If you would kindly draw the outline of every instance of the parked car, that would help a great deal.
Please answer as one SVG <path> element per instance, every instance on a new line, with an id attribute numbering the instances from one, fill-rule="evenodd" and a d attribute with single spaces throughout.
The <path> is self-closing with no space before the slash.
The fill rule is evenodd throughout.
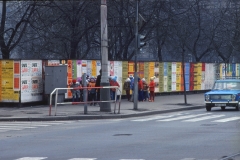
<path id="1" fill-rule="evenodd" d="M 207 111 L 211 111 L 211 108 L 214 107 L 221 107 L 222 110 L 225 110 L 226 107 L 235 107 L 235 108 L 238 112 L 240 108 L 240 79 L 224 79 L 222 80 L 216 80 L 212 89 L 212 90 L 206 93 L 205 94 L 205 103 L 206 109 Z"/>

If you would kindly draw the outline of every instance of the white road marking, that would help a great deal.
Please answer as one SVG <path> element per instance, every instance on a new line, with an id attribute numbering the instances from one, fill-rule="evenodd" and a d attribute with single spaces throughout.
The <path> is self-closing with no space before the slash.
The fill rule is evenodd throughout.
<path id="1" fill-rule="evenodd" d="M 160 119 L 174 117 L 174 116 L 183 115 L 181 114 L 178 114 L 174 115 L 170 115 L 166 116 L 168 115 L 164 116 L 156 116 L 148 118 L 139 119 L 133 120 L 131 121 L 148 121 Z"/>
<path id="2" fill-rule="evenodd" d="M 62 124 L 71 123 L 69 122 L 65 121 L 67 122 L 62 121 L 60 122 L 58 121 L 54 122 L 50 121 L 48 122 L 0 122 L 0 126 L 3 125 L 40 125 L 38 126 L 43 125 L 44 126 L 45 125 L 49 126 L 50 125 L 55 125 Z"/>
<path id="3" fill-rule="evenodd" d="M 12 131 L 16 130 L 31 129 L 31 128 L 44 127 L 57 125 L 64 124 L 68 124 L 76 121 L 45 121 L 47 122 L 43 121 L 45 122 L 0 122 L 0 132 L 4 132 L 12 130 Z"/>
<path id="4" fill-rule="evenodd" d="M 96 160 L 98 158 L 74 158 L 72 159 L 68 159 L 71 160 Z"/>
<path id="5" fill-rule="evenodd" d="M 17 160 L 42 160 L 47 158 L 49 157 L 22 157 L 24 158 L 16 159 Z"/>
<path id="6" fill-rule="evenodd" d="M 174 117 L 172 116 L 157 116 L 155 117 L 142 119 L 131 120 L 134 121 L 141 121 L 141 122 L 145 121 L 149 121 L 158 119 L 167 118 Z"/>
<path id="7" fill-rule="evenodd" d="M 146 160 L 144 159 L 118 159 L 121 160 Z"/>
<path id="8" fill-rule="evenodd" d="M 227 118 L 213 121 L 211 122 L 225 122 L 232 121 L 240 119 L 240 117 L 229 117 L 231 118 Z"/>
<path id="9" fill-rule="evenodd" d="M 28 128 L 36 128 L 38 127 L 26 126 L 0 126 L 0 129 L 15 129 Z"/>
<path id="10" fill-rule="evenodd" d="M 0 128 L 2 126 L 44 126 L 42 127 L 46 126 L 50 126 L 50 123 L 49 125 L 35 124 L 0 124 Z"/>
<path id="11" fill-rule="evenodd" d="M 211 116 L 199 117 L 201 118 L 196 118 L 185 120 L 183 121 L 186 122 L 195 122 L 209 119 L 221 117 L 226 116 L 224 115 L 209 115 Z"/>
<path id="12" fill-rule="evenodd" d="M 11 130 L 23 130 L 23 128 L 21 129 L 10 129 L 4 128 L 6 129 L 2 128 L 4 129 L 0 129 L 0 132 L 5 132 Z"/>
<path id="13" fill-rule="evenodd" d="M 206 113 L 204 114 L 190 115 L 177 117 L 173 118 L 166 119 L 160 120 L 156 120 L 159 121 L 171 121 L 178 120 L 191 118 L 199 116 L 207 115 L 208 114 L 212 114 L 210 113 Z"/>

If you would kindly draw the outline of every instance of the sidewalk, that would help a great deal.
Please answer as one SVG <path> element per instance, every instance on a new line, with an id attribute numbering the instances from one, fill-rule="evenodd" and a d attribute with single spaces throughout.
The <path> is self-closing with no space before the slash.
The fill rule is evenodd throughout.
<path id="1" fill-rule="evenodd" d="M 67 120 L 75 120 L 98 119 L 121 118 L 143 116 L 178 111 L 205 108 L 204 103 L 204 93 L 200 93 L 196 94 L 187 94 L 187 105 L 184 104 L 184 95 L 169 95 L 155 96 L 155 102 L 138 102 L 138 110 L 133 110 L 134 106 L 133 102 L 130 102 L 125 99 L 122 99 L 120 109 L 120 114 L 118 114 L 118 102 L 116 108 L 116 112 L 114 115 L 114 104 L 116 103 L 111 103 L 111 112 L 100 112 L 100 106 L 89 106 L 88 104 L 87 110 L 87 114 L 84 114 L 84 104 L 74 105 L 57 105 L 56 116 L 55 115 L 55 106 L 52 106 L 51 111 L 51 116 L 49 116 L 49 105 L 43 105 L 28 107 L 19 108 L 15 107 L 0 107 L 0 121 L 44 121 Z"/>

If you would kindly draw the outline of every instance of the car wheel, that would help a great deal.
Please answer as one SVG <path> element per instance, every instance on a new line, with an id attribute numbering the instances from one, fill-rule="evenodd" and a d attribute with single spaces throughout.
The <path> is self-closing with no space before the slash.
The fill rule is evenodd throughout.
<path id="1" fill-rule="evenodd" d="M 240 107 L 238 103 L 236 106 L 236 110 L 239 111 L 240 109 Z"/>
<path id="2" fill-rule="evenodd" d="M 206 104 L 206 109 L 207 111 L 211 111 L 211 105 L 210 104 Z"/>
<path id="3" fill-rule="evenodd" d="M 221 106 L 221 110 L 225 110 L 225 106 Z"/>

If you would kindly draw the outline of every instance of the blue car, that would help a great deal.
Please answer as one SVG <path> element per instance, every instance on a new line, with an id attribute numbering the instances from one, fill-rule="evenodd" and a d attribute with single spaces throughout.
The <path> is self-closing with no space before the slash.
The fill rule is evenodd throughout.
<path id="1" fill-rule="evenodd" d="M 225 110 L 226 107 L 235 107 L 236 110 L 239 111 L 240 105 L 240 79 L 225 79 L 223 80 L 216 80 L 212 89 L 212 90 L 206 93 L 205 94 L 205 103 L 206 109 L 207 111 L 211 111 L 211 108 L 214 107 L 221 107 L 222 110 Z"/>

